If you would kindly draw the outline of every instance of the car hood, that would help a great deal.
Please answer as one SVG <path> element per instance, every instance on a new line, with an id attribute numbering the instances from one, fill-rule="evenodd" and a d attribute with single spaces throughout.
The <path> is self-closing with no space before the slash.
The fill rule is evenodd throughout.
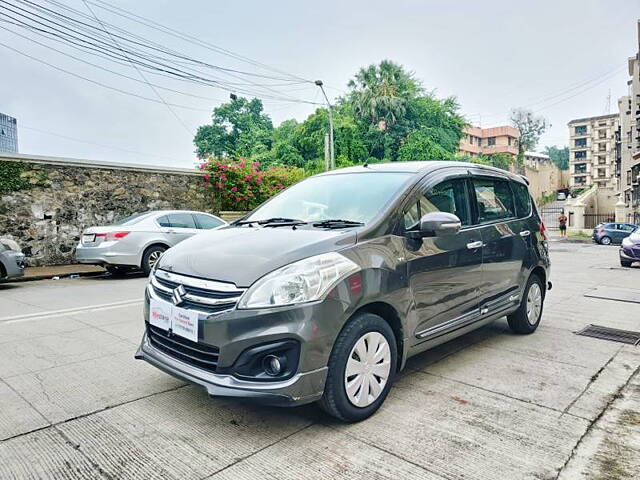
<path id="1" fill-rule="evenodd" d="M 232 283 L 239 287 L 247 287 L 266 274 L 280 267 L 304 258 L 340 249 L 355 244 L 357 236 L 355 231 L 341 229 L 327 230 L 305 227 L 294 229 L 290 227 L 231 227 L 205 233 L 186 240 L 165 252 L 158 264 L 158 268 L 180 274 Z"/>

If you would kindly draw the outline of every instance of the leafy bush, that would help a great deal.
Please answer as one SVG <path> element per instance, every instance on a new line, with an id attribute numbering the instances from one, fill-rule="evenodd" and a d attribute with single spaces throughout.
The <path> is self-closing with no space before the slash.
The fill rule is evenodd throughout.
<path id="1" fill-rule="evenodd" d="M 289 186 L 304 178 L 304 172 L 301 168 L 275 166 L 264 169 L 260 169 L 260 163 L 244 159 L 235 160 L 227 158 L 213 157 L 206 157 L 199 167 L 204 173 L 204 185 L 206 189 L 211 191 L 213 195 L 212 200 L 220 210 L 252 210 L 269 198 Z"/>
<path id="2" fill-rule="evenodd" d="M 22 177 L 22 174 L 25 170 L 25 165 L 19 162 L 5 161 L 0 161 L 0 194 L 18 191 L 28 187 L 29 183 Z"/>

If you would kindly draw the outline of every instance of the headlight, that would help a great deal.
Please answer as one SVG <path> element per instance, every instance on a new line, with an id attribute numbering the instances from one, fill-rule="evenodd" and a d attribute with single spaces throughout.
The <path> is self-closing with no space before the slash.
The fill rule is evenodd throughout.
<path id="1" fill-rule="evenodd" d="M 341 280 L 347 276 L 359 270 L 359 266 L 339 253 L 331 252 L 304 259 L 282 267 L 266 275 L 253 284 L 244 294 L 238 304 L 238 309 L 261 308 L 290 305 L 320 300 Z"/>

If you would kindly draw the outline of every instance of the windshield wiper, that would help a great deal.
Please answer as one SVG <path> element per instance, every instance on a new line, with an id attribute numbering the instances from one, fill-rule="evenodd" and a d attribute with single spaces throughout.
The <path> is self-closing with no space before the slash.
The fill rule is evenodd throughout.
<path id="1" fill-rule="evenodd" d="M 274 217 L 269 219 L 259 220 L 247 220 L 234 222 L 233 225 L 239 225 L 256 224 L 266 226 L 283 226 L 300 225 L 308 223 L 303 220 L 283 217 Z"/>
<path id="2" fill-rule="evenodd" d="M 365 223 L 358 221 L 349 220 L 341 219 L 327 219 L 320 221 L 312 223 L 314 227 L 328 228 L 343 228 L 355 226 L 361 226 Z"/>

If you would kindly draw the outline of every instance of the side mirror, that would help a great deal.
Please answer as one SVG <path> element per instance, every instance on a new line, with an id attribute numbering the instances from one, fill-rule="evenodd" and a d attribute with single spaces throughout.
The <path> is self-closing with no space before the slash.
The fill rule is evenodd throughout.
<path id="1" fill-rule="evenodd" d="M 457 234 L 461 227 L 461 221 L 456 215 L 445 212 L 430 212 L 423 216 L 420 221 L 420 235 L 423 237 L 429 237 Z"/>

